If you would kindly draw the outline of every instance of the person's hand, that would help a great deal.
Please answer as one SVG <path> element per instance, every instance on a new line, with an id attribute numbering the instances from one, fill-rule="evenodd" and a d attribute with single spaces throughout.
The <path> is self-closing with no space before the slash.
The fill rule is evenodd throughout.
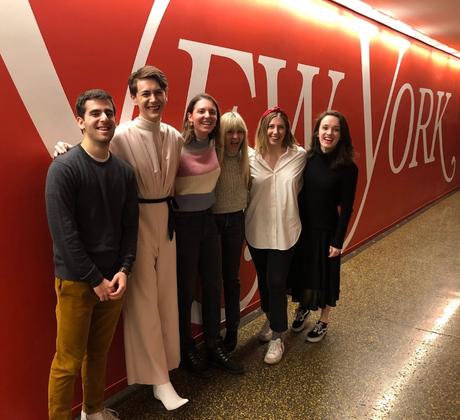
<path id="1" fill-rule="evenodd" d="M 330 246 L 329 249 L 329 253 L 328 257 L 331 258 L 339 256 L 341 253 L 341 249 Z"/>
<path id="2" fill-rule="evenodd" d="M 109 294 L 109 299 L 112 300 L 118 300 L 122 298 L 126 290 L 127 281 L 127 277 L 126 273 L 122 272 L 117 272 L 114 276 L 110 284 L 113 287 L 114 291 Z"/>
<path id="3" fill-rule="evenodd" d="M 93 288 L 94 291 L 99 298 L 101 302 L 110 300 L 110 294 L 115 291 L 115 290 L 110 281 L 109 280 L 104 278 L 101 283 L 97 286 Z"/>
<path id="4" fill-rule="evenodd" d="M 71 144 L 62 141 L 58 141 L 55 145 L 54 147 L 54 151 L 53 156 L 56 157 L 59 155 L 65 154 L 69 149 L 73 147 Z"/>

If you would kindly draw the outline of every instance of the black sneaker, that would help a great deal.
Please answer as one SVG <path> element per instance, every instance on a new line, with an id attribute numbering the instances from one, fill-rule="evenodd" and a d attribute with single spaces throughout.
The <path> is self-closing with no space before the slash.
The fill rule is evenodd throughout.
<path id="1" fill-rule="evenodd" d="M 206 378 L 210 378 L 212 375 L 211 371 L 208 368 L 206 361 L 202 356 L 196 347 L 192 347 L 188 352 L 182 354 L 181 359 L 180 366 L 196 377 Z"/>
<path id="2" fill-rule="evenodd" d="M 312 330 L 307 334 L 306 339 L 309 342 L 318 342 L 322 340 L 327 333 L 327 326 L 328 324 L 321 321 L 317 321 L 317 322 Z"/>
<path id="3" fill-rule="evenodd" d="M 299 305 L 296 310 L 295 317 L 291 327 L 292 331 L 297 332 L 299 332 L 306 328 L 307 324 L 307 318 L 310 313 L 310 310 L 304 310 L 301 305 Z"/>
<path id="4" fill-rule="evenodd" d="M 210 363 L 212 365 L 222 369 L 232 374 L 243 374 L 244 370 L 243 366 L 232 358 L 225 349 L 222 343 L 220 342 L 214 347 L 207 349 L 208 360 Z"/>

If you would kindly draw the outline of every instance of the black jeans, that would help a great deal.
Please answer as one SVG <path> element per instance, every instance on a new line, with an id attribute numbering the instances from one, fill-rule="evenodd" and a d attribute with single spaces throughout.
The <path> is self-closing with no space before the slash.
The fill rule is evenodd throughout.
<path id="1" fill-rule="evenodd" d="M 222 286 L 220 271 L 220 243 L 214 216 L 209 210 L 194 212 L 175 212 L 175 219 L 177 256 L 177 274 L 179 321 L 181 352 L 186 354 L 194 345 L 191 328 L 191 308 L 198 281 L 200 281 L 203 328 L 204 339 L 208 347 L 214 347 L 220 338 L 220 298 Z"/>
<path id="2" fill-rule="evenodd" d="M 271 329 L 276 332 L 282 332 L 286 331 L 288 326 L 287 317 L 287 277 L 294 250 L 293 247 L 287 250 L 258 249 L 248 246 L 257 272 L 259 293 L 260 293 L 262 310 L 268 315 Z"/>
<path id="3" fill-rule="evenodd" d="M 222 272 L 225 306 L 225 314 L 227 331 L 237 331 L 240 320 L 240 282 L 239 273 L 242 247 L 244 239 L 244 215 L 243 211 L 233 212 L 234 213 L 215 214 L 215 218 L 218 231 L 220 235 L 221 249 Z"/>

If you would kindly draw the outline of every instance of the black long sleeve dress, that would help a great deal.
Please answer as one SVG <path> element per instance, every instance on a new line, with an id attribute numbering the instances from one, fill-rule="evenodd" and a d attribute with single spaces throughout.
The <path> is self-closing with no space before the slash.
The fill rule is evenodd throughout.
<path id="1" fill-rule="evenodd" d="M 331 164 L 334 157 L 333 153 L 316 153 L 307 162 L 303 177 L 304 185 L 299 197 L 299 204 L 302 223 L 302 233 L 297 248 L 296 262 L 293 267 L 295 271 L 292 287 L 293 299 L 300 302 L 305 309 L 317 310 L 326 306 L 336 306 L 340 291 L 340 257 L 328 258 L 329 247 L 342 248 L 349 221 L 352 213 L 358 174 L 358 168 L 354 163 L 332 169 Z"/>

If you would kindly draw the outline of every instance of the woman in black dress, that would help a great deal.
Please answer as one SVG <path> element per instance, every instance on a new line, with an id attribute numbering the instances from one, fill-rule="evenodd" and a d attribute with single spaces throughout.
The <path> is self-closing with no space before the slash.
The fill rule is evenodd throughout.
<path id="1" fill-rule="evenodd" d="M 327 332 L 330 311 L 339 298 L 340 286 L 340 261 L 343 244 L 349 221 L 352 213 L 358 174 L 358 169 L 353 159 L 354 153 L 348 125 L 344 116 L 336 111 L 326 111 L 320 115 L 315 125 L 311 148 L 307 154 L 307 161 L 303 177 L 304 185 L 299 197 L 301 218 L 303 228 L 298 247 L 298 271 L 293 288 L 293 299 L 299 302 L 292 328 L 295 331 L 301 331 L 306 325 L 306 318 L 310 310 L 321 308 L 321 315 L 314 327 L 307 335 L 307 341 L 314 342 L 320 341 Z"/>

